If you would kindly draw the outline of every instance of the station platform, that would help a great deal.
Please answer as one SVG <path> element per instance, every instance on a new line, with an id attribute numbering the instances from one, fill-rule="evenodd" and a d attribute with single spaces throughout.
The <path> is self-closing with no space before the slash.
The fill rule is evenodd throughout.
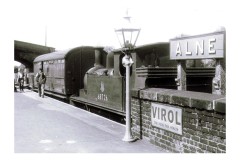
<path id="1" fill-rule="evenodd" d="M 126 142 L 122 141 L 125 131 L 125 125 L 123 125 L 105 118 L 81 109 L 46 96 L 43 98 L 39 97 L 37 93 L 26 89 L 24 92 L 14 92 L 14 124 L 15 122 L 14 131 L 14 149 L 15 153 L 167 153 L 167 151 L 153 145 L 144 139 L 138 140 L 134 142 Z"/>

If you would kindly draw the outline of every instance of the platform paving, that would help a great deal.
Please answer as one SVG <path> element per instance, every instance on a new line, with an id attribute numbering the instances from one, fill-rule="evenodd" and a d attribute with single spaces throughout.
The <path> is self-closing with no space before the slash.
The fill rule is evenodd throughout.
<path id="1" fill-rule="evenodd" d="M 15 153 L 168 153 L 160 148 L 153 145 L 146 140 L 145 139 L 136 141 L 131 143 L 122 141 L 125 130 L 125 126 L 105 118 L 70 105 L 46 96 L 43 98 L 39 97 L 37 93 L 26 89 L 25 92 L 14 92 L 14 120 L 15 124 L 14 129 L 14 149 Z"/>

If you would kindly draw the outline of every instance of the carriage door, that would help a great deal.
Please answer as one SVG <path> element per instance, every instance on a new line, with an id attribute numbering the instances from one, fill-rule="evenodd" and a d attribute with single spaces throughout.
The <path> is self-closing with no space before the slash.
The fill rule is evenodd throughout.
<path id="1" fill-rule="evenodd" d="M 49 61 L 44 61 L 43 64 L 43 68 L 42 66 L 43 70 L 43 71 L 46 77 L 45 89 L 50 90 L 50 84 L 49 69 Z"/>

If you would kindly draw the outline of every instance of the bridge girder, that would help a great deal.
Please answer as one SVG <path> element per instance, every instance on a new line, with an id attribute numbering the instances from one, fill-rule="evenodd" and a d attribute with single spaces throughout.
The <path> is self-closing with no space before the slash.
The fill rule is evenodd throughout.
<path id="1" fill-rule="evenodd" d="M 14 60 L 19 62 L 26 66 L 29 70 L 31 73 L 33 70 L 33 62 L 36 57 L 40 55 L 52 52 L 56 51 L 54 50 L 56 49 L 52 47 L 48 47 L 40 45 L 24 42 L 15 40 L 14 43 Z"/>

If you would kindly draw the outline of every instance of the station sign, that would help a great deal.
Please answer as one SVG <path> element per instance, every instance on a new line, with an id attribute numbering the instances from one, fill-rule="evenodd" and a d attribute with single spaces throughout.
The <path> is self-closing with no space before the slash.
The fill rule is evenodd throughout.
<path id="1" fill-rule="evenodd" d="M 215 32 L 201 35 L 184 37 L 173 39 L 170 40 L 170 59 L 173 60 L 178 60 L 197 59 L 218 58 L 224 58 L 225 52 L 225 31 L 220 31 L 222 32 Z"/>
<path id="2" fill-rule="evenodd" d="M 151 103 L 151 122 L 152 126 L 166 130 L 177 134 L 182 135 L 182 109 L 178 108 L 171 107 L 167 105 L 164 105 L 156 103 Z"/>

